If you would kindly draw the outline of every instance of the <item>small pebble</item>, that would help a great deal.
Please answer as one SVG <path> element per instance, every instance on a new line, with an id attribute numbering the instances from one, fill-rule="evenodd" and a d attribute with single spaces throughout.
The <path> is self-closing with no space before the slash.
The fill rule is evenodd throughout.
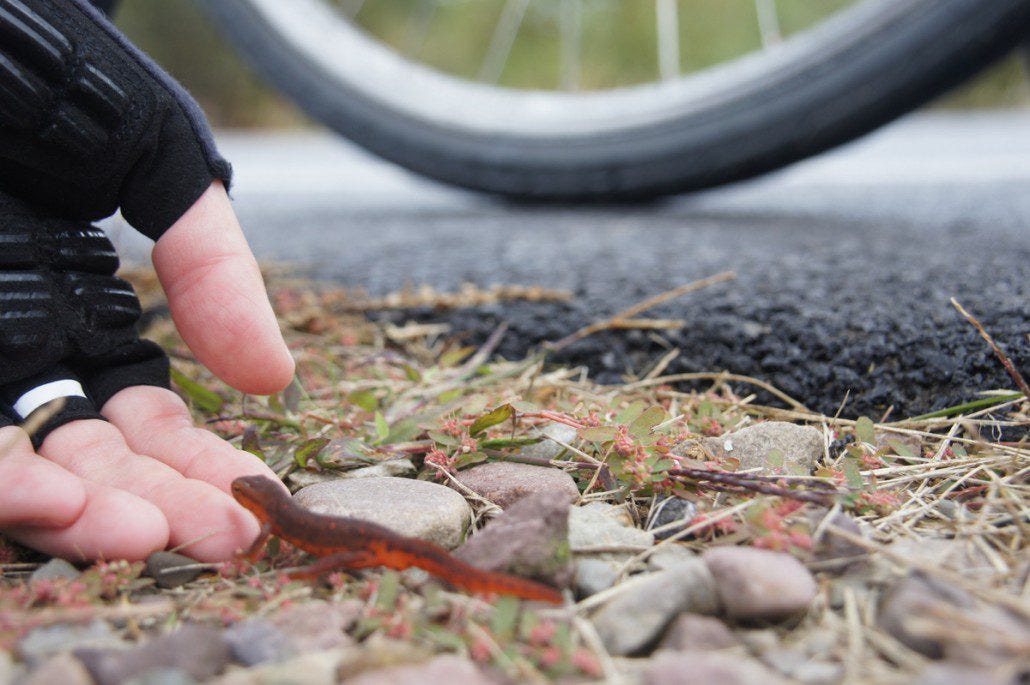
<path id="1" fill-rule="evenodd" d="M 714 577 L 721 600 L 729 617 L 737 619 L 780 619 L 804 611 L 816 594 L 817 586 L 812 574 L 795 558 L 789 554 L 754 548 L 733 546 L 724 546 L 707 549 L 701 557 Z"/>
<path id="2" fill-rule="evenodd" d="M 71 579 L 75 579 L 81 576 L 81 572 L 74 566 L 66 560 L 59 558 L 54 558 L 49 561 L 34 571 L 29 578 L 30 583 L 42 580 Z"/>
<path id="3" fill-rule="evenodd" d="M 203 572 L 204 568 L 187 568 L 198 566 L 199 562 L 189 557 L 177 553 L 165 551 L 158 551 L 149 555 L 146 560 L 145 571 L 146 575 L 154 579 L 158 586 L 164 588 L 172 588 L 180 586 L 193 580 Z"/>
<path id="4" fill-rule="evenodd" d="M 124 682 L 124 685 L 196 685 L 197 681 L 188 673 L 181 669 L 164 667 L 160 667 L 145 672 Z"/>
<path id="5" fill-rule="evenodd" d="M 706 438 L 701 442 L 717 458 L 734 458 L 740 461 L 738 470 L 758 469 L 758 473 L 764 474 L 783 473 L 797 475 L 809 475 L 823 455 L 824 441 L 822 432 L 815 428 L 786 422 L 766 421 L 718 437 Z"/>
<path id="6" fill-rule="evenodd" d="M 584 557 L 577 560 L 575 564 L 574 586 L 577 596 L 581 598 L 590 596 L 606 589 L 614 585 L 618 577 L 620 564 L 616 562 L 597 558 Z"/>
<path id="7" fill-rule="evenodd" d="M 786 682 L 754 660 L 734 654 L 715 652 L 688 651 L 680 652 L 661 651 L 652 658 L 643 673 L 642 685 L 777 685 Z"/>
<path id="8" fill-rule="evenodd" d="M 655 547 L 646 560 L 648 569 L 655 571 L 662 570 L 684 563 L 698 556 L 689 548 L 677 543 L 666 543 L 666 544 Z"/>
<path id="9" fill-rule="evenodd" d="M 409 459 L 389 459 L 379 463 L 346 471 L 339 472 L 339 476 L 343 478 L 397 477 L 412 477 L 417 474 L 417 469 Z"/>
<path id="10" fill-rule="evenodd" d="M 116 634 L 107 622 L 97 619 L 86 625 L 57 625 L 35 629 L 22 638 L 16 646 L 16 652 L 21 659 L 32 667 L 59 653 L 79 648 L 113 649 L 129 646 L 124 640 Z"/>
<path id="11" fill-rule="evenodd" d="M 194 624 L 187 624 L 178 630 L 155 638 L 138 646 L 121 650 L 82 648 L 74 650 L 73 655 L 83 663 L 98 685 L 117 685 L 129 679 L 159 668 L 178 668 L 197 680 L 203 680 L 220 673 L 231 660 L 231 651 L 221 632 L 210 627 Z"/>
<path id="12" fill-rule="evenodd" d="M 558 457 L 567 450 L 558 442 L 574 446 L 578 438 L 577 430 L 565 424 L 557 423 L 550 423 L 539 431 L 538 435 L 542 436 L 546 439 L 534 444 L 521 447 L 516 453 L 519 456 L 550 460 Z"/>
<path id="13" fill-rule="evenodd" d="M 452 550 L 460 544 L 472 518 L 472 510 L 463 497 L 448 486 L 408 478 L 378 477 L 377 478 L 343 479 L 309 486 L 296 493 L 294 497 L 298 504 L 310 510 L 327 515 L 353 517 L 375 522 L 405 536 L 421 538 Z"/>
<path id="14" fill-rule="evenodd" d="M 676 497 L 666 497 L 655 504 L 651 511 L 645 528 L 650 531 L 654 531 L 655 539 L 662 540 L 672 536 L 686 528 L 697 515 L 698 511 L 696 505 L 691 501 Z M 665 529 L 656 531 L 655 529 Z M 671 525 L 676 523 L 680 525 Z"/>
<path id="15" fill-rule="evenodd" d="M 635 527 L 624 507 L 601 502 L 592 502 L 584 506 L 571 508 L 569 519 L 569 541 L 574 551 L 595 549 L 599 547 L 612 548 L 628 548 L 628 554 L 647 549 L 654 544 L 654 535 Z"/>
<path id="16" fill-rule="evenodd" d="M 505 509 L 528 495 L 544 492 L 553 492 L 564 496 L 567 502 L 572 502 L 579 498 L 579 491 L 572 476 L 558 468 L 508 462 L 492 462 L 483 464 L 458 472 L 456 479 L 463 485 L 485 499 Z"/>
<path id="17" fill-rule="evenodd" d="M 23 679 L 19 680 L 19 685 L 92 685 L 93 681 L 88 671 L 79 661 L 67 653 L 62 653 L 51 658 L 36 668 Z M 0 682 L 6 683 L 10 681 L 0 679 Z"/>
<path id="18" fill-rule="evenodd" d="M 234 624 L 223 633 L 223 637 L 230 647 L 234 660 L 246 666 L 280 662 L 299 653 L 292 639 L 266 620 L 259 618 L 252 618 Z"/>
<path id="19" fill-rule="evenodd" d="M 639 653 L 659 638 L 662 630 L 680 612 L 714 614 L 720 609 L 714 581 L 706 566 L 698 558 L 687 562 L 663 571 L 638 575 L 618 586 L 618 592 L 597 610 L 590 618 L 609 652 L 622 656 Z"/>
<path id="20" fill-rule="evenodd" d="M 566 587 L 571 583 L 573 572 L 568 536 L 569 502 L 566 494 L 558 491 L 549 490 L 532 494 L 514 503 L 503 513 L 470 538 L 455 554 L 459 558 L 477 567 L 491 571 L 499 571 L 537 579 L 559 587 Z"/>
<path id="21" fill-rule="evenodd" d="M 436 684 L 461 685 L 500 685 L 500 681 L 486 674 L 470 661 L 455 655 L 442 655 L 421 664 L 396 666 L 368 671 L 342 681 L 343 685 L 421 685 Z"/>
<path id="22" fill-rule="evenodd" d="M 693 613 L 683 613 L 676 617 L 667 629 L 659 644 L 659 649 L 678 651 L 697 651 L 701 652 L 728 649 L 741 646 L 740 642 L 723 622 L 717 618 Z"/>

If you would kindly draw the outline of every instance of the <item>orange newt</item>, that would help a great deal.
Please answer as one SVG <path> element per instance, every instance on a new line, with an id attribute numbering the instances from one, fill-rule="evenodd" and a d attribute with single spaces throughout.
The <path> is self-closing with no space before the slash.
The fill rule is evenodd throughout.
<path id="1" fill-rule="evenodd" d="M 356 569 L 378 566 L 399 570 L 415 567 L 423 569 L 456 587 L 473 592 L 511 595 L 526 599 L 562 604 L 563 598 L 559 591 L 543 584 L 507 574 L 486 571 L 475 567 L 449 554 L 444 548 L 420 539 L 402 536 L 379 524 L 354 518 L 329 516 L 309 511 L 295 503 L 277 482 L 262 476 L 244 476 L 232 481 L 232 493 L 237 501 L 256 516 L 261 524 L 260 533 L 246 554 L 251 560 L 258 556 L 272 534 L 296 547 L 322 558 L 306 568 L 294 573 L 294 577 L 314 578 L 337 568 Z"/>

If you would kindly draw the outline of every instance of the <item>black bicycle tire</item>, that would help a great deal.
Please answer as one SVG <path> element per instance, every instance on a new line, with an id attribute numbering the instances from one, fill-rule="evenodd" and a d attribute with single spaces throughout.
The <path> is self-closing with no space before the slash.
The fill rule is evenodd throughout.
<path id="1" fill-rule="evenodd" d="M 912 0 L 920 8 L 913 21 L 886 26 L 876 46 L 866 45 L 834 55 L 830 61 L 800 65 L 790 85 L 771 94 L 761 82 L 731 98 L 655 125 L 635 127 L 585 136 L 539 137 L 528 135 L 494 135 L 442 126 L 393 110 L 363 93 L 326 85 L 332 78 L 293 47 L 242 0 L 217 0 L 202 4 L 257 71 L 314 118 L 384 158 L 438 180 L 486 192 L 535 201 L 628 201 L 698 190 L 752 177 L 787 165 L 856 138 L 916 108 L 963 81 L 1017 46 L 1030 32 L 1030 0 Z"/>

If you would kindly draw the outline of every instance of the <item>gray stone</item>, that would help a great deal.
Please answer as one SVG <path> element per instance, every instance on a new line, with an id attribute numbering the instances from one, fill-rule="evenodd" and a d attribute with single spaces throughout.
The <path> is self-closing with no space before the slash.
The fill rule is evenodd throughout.
<path id="1" fill-rule="evenodd" d="M 67 653 L 62 653 L 51 658 L 36 668 L 24 678 L 19 681 L 19 685 L 92 685 L 93 681 L 88 671 L 79 661 Z M 10 682 L 0 678 L 0 682 L 6 683 Z"/>
<path id="2" fill-rule="evenodd" d="M 877 621 L 880 628 L 910 648 L 934 659 L 946 657 L 952 661 L 976 667 L 988 667 L 1030 655 L 1030 623 L 994 606 L 982 603 L 963 590 L 916 572 L 896 582 L 886 591 L 880 604 Z"/>
<path id="3" fill-rule="evenodd" d="M 715 578 L 719 594 L 728 616 L 737 619 L 780 619 L 804 611 L 816 594 L 817 586 L 812 574 L 795 558 L 789 554 L 747 547 L 725 546 L 706 550 L 701 557 Z"/>
<path id="4" fill-rule="evenodd" d="M 412 477 L 417 474 L 417 469 L 409 459 L 389 459 L 376 464 L 351 470 L 339 472 L 339 476 L 343 478 L 399 477 Z"/>
<path id="5" fill-rule="evenodd" d="M 627 548 L 641 551 L 654 545 L 654 537 L 651 533 L 636 528 L 624 507 L 600 502 L 592 502 L 583 506 L 571 508 L 569 516 L 569 541 L 573 552 L 600 548 Z"/>
<path id="6" fill-rule="evenodd" d="M 347 656 L 346 650 L 327 650 L 301 654 L 280 662 L 258 666 L 245 670 L 233 669 L 224 676 L 214 681 L 218 685 L 334 685 L 339 682 L 338 671 L 340 664 Z"/>
<path id="7" fill-rule="evenodd" d="M 310 510 L 327 515 L 353 517 L 376 522 L 402 535 L 421 538 L 451 549 L 459 545 L 472 517 L 471 509 L 463 497 L 452 489 L 443 485 L 406 478 L 378 477 L 336 480 L 306 487 L 295 494 L 295 502 Z"/>
<path id="8" fill-rule="evenodd" d="M 108 623 L 98 619 L 86 625 L 57 625 L 33 630 L 20 640 L 16 648 L 17 655 L 30 666 L 36 666 L 55 654 L 80 648 L 114 649 L 129 646 L 126 642 L 116 634 Z"/>
<path id="9" fill-rule="evenodd" d="M 697 558 L 661 572 L 643 574 L 632 578 L 620 585 L 616 594 L 598 609 L 591 619 L 607 649 L 614 655 L 626 655 L 638 653 L 657 640 L 665 626 L 678 614 L 685 612 L 713 614 L 720 608 L 714 581 L 706 566 Z"/>
<path id="10" fill-rule="evenodd" d="M 130 649 L 106 649 L 80 648 L 73 651 L 73 655 L 83 663 L 98 685 L 117 685 L 131 678 L 140 676 L 149 671 L 160 668 L 178 668 L 198 680 L 204 680 L 221 672 L 230 661 L 231 651 L 221 632 L 209 627 L 189 623 L 175 632 L 163 635 Z"/>
<path id="11" fill-rule="evenodd" d="M 145 672 L 140 675 L 125 681 L 124 685 L 195 685 L 198 681 L 182 669 L 166 667 L 160 667 Z"/>
<path id="12" fill-rule="evenodd" d="M 809 474 L 823 455 L 824 436 L 817 428 L 776 421 L 765 421 L 722 436 L 704 439 L 701 444 L 717 458 L 734 458 L 739 460 L 739 470 L 758 469 L 759 473 Z"/>
<path id="13" fill-rule="evenodd" d="M 173 552 L 160 551 L 150 554 L 146 560 L 145 572 L 149 577 L 153 578 L 159 587 L 166 588 L 172 588 L 180 586 L 193 580 L 203 572 L 203 568 L 195 568 L 200 563 L 189 557 Z"/>
<path id="14" fill-rule="evenodd" d="M 827 570 L 844 571 L 867 558 L 867 549 L 825 529 L 815 542 L 813 553 L 815 560 L 823 562 L 819 569 Z M 811 530 L 816 530 L 825 523 L 860 537 L 865 537 L 863 530 L 853 518 L 844 512 L 836 512 L 828 523 L 823 521 L 829 514 L 828 510 L 822 510 L 814 510 L 808 514 Z"/>
<path id="15" fill-rule="evenodd" d="M 442 655 L 421 664 L 396 666 L 368 671 L 342 681 L 344 685 L 424 685 L 437 683 L 451 685 L 498 685 L 499 681 L 485 673 L 470 661 L 455 655 Z"/>
<path id="16" fill-rule="evenodd" d="M 298 651 L 292 638 L 265 620 L 258 617 L 235 623 L 224 632 L 223 637 L 230 647 L 234 660 L 246 666 L 251 666 L 282 661 L 296 655 Z"/>
<path id="17" fill-rule="evenodd" d="M 698 512 L 696 505 L 692 501 L 671 496 L 658 501 L 651 510 L 645 526 L 646 530 L 652 531 L 656 539 L 661 540 L 668 538 L 687 528 Z"/>
<path id="18" fill-rule="evenodd" d="M 684 563 L 697 556 L 692 550 L 683 545 L 675 543 L 666 543 L 666 544 L 658 546 L 649 555 L 646 560 L 648 569 L 656 571 L 666 569 Z"/>
<path id="19" fill-rule="evenodd" d="M 959 663 L 944 661 L 927 665 L 915 681 L 915 685 L 1019 685 L 1026 681 L 1020 677 L 1020 669 L 1015 665 L 1006 665 L 978 668 Z"/>
<path id="20" fill-rule="evenodd" d="M 643 674 L 642 685 L 779 685 L 786 682 L 754 660 L 734 654 L 716 652 L 710 653 L 697 651 L 687 652 L 675 652 L 663 651 L 653 657 Z"/>
<path id="21" fill-rule="evenodd" d="M 352 599 L 332 603 L 320 600 L 316 600 L 280 609 L 267 617 L 268 622 L 293 640 L 297 652 L 321 651 L 353 645 L 353 639 L 345 633 L 358 619 L 364 607 L 364 602 Z"/>
<path id="22" fill-rule="evenodd" d="M 460 483 L 478 495 L 504 509 L 525 497 L 535 493 L 552 492 L 563 496 L 567 502 L 572 502 L 579 498 L 579 492 L 573 477 L 559 468 L 539 466 L 509 462 L 492 462 L 475 466 L 457 473 L 456 478 Z"/>
<path id="23" fill-rule="evenodd" d="M 842 665 L 836 663 L 824 661 L 808 661 L 795 667 L 791 675 L 794 680 L 805 685 L 835 685 L 843 681 L 844 671 Z"/>
<path id="24" fill-rule="evenodd" d="M 511 505 L 506 511 L 469 539 L 455 554 L 459 558 L 477 567 L 491 571 L 499 571 L 538 579 L 550 584 L 566 588 L 571 582 L 573 570 L 568 540 L 569 503 L 565 494 L 557 491 L 546 491 L 533 494 Z"/>
<path id="25" fill-rule="evenodd" d="M 578 438 L 577 430 L 570 426 L 559 423 L 550 423 L 536 433 L 545 438 L 542 442 L 524 446 L 517 451 L 516 455 L 539 459 L 545 459 L 550 460 L 558 457 L 566 450 L 558 442 L 574 446 Z"/>
<path id="26" fill-rule="evenodd" d="M 578 597 L 586 597 L 604 590 L 614 585 L 618 577 L 621 564 L 617 562 L 604 559 L 585 557 L 577 560 L 575 564 L 574 585 L 575 591 Z"/>
<path id="27" fill-rule="evenodd" d="M 659 649 L 675 651 L 711 651 L 742 646 L 740 642 L 719 618 L 692 613 L 683 613 L 676 617 L 666 631 L 659 644 Z"/>
<path id="28" fill-rule="evenodd" d="M 82 574 L 78 569 L 66 560 L 59 558 L 54 558 L 49 561 L 38 568 L 30 575 L 29 581 L 34 582 L 43 580 L 72 579 L 76 579 Z"/>

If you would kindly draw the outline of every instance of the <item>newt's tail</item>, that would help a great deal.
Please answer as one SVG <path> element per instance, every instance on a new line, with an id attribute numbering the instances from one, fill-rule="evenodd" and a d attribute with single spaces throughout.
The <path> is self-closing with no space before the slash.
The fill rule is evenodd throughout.
<path id="1" fill-rule="evenodd" d="M 538 582 L 507 574 L 479 569 L 447 553 L 444 549 L 421 540 L 405 539 L 404 545 L 390 544 L 389 549 L 379 550 L 376 556 L 377 563 L 396 569 L 402 569 L 414 566 L 424 570 L 457 588 L 473 592 L 509 595 L 531 600 L 537 600 L 558 604 L 564 601 L 562 594 L 556 589 Z"/>

